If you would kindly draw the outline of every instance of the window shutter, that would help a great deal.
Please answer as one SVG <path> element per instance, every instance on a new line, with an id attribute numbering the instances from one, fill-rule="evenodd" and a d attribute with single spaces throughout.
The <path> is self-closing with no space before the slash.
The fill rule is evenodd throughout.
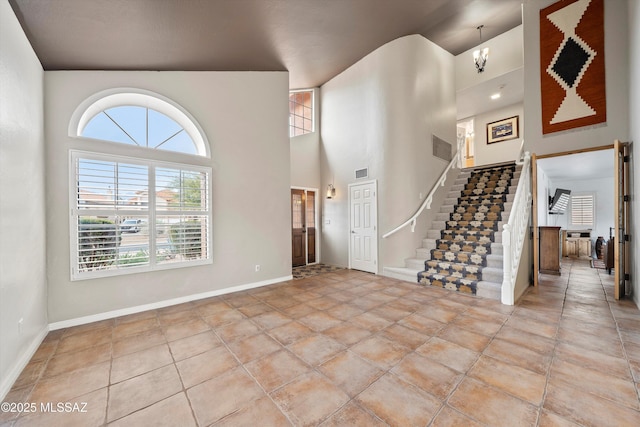
<path id="1" fill-rule="evenodd" d="M 590 194 L 588 195 L 575 195 L 571 196 L 571 223 L 574 225 L 581 225 L 592 226 L 594 223 L 594 196 Z"/>

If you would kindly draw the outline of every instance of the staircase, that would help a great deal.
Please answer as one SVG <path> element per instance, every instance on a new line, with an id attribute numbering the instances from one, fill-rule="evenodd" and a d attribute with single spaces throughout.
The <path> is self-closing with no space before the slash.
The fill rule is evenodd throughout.
<path id="1" fill-rule="evenodd" d="M 503 277 L 502 226 L 508 219 L 521 168 L 511 164 L 468 170 L 461 172 L 450 191 L 425 238 L 422 247 L 416 250 L 416 258 L 405 259 L 405 268 L 385 268 L 385 274 L 398 279 L 416 282 L 416 278 L 421 284 L 435 286 L 500 300 Z"/>

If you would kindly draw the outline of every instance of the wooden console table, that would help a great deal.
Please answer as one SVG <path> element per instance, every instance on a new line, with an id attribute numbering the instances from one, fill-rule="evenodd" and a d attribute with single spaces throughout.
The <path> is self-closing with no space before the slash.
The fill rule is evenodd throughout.
<path id="1" fill-rule="evenodd" d="M 560 227 L 552 226 L 539 226 L 539 272 L 545 274 L 560 275 L 560 259 L 561 255 L 560 234 Z"/>

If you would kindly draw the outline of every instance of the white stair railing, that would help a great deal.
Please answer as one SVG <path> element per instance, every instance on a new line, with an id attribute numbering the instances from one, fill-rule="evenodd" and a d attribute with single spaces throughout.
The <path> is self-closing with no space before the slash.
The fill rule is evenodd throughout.
<path id="1" fill-rule="evenodd" d="M 503 280 L 501 292 L 501 300 L 503 304 L 510 305 L 514 304 L 515 283 L 522 253 L 527 230 L 528 230 L 532 196 L 531 187 L 530 153 L 525 151 L 523 160 L 521 155 L 516 163 L 522 166 L 521 174 L 518 183 L 508 222 L 503 227 L 502 237 L 503 253 Z"/>
<path id="2" fill-rule="evenodd" d="M 453 168 L 461 168 L 463 161 L 462 157 L 463 153 L 462 147 L 464 143 L 464 139 L 458 141 L 458 149 L 457 153 L 440 176 L 424 201 L 415 213 L 407 220 L 392 230 L 383 235 L 382 238 L 386 238 L 392 235 L 398 231 L 411 224 L 411 231 L 415 233 L 416 222 L 421 213 L 426 209 L 430 209 L 432 204 L 433 198 L 439 187 L 444 187 L 447 177 L 448 172 Z"/>

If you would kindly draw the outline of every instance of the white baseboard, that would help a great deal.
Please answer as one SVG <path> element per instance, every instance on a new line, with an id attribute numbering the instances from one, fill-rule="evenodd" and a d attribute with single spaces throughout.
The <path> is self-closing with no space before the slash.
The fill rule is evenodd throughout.
<path id="1" fill-rule="evenodd" d="M 49 329 L 46 325 L 34 338 L 22 355 L 18 358 L 9 372 L 2 380 L 0 383 L 0 401 L 3 401 L 6 396 L 9 392 L 11 388 L 33 356 L 46 336 L 49 330 Z"/>
<path id="2" fill-rule="evenodd" d="M 186 296 L 133 307 L 106 312 L 52 323 L 49 324 L 49 330 L 54 330 L 81 325 L 122 316 L 165 307 L 202 299 L 265 286 L 290 280 L 292 280 L 292 275 L 283 277 L 257 282 L 196 294 Z"/>

